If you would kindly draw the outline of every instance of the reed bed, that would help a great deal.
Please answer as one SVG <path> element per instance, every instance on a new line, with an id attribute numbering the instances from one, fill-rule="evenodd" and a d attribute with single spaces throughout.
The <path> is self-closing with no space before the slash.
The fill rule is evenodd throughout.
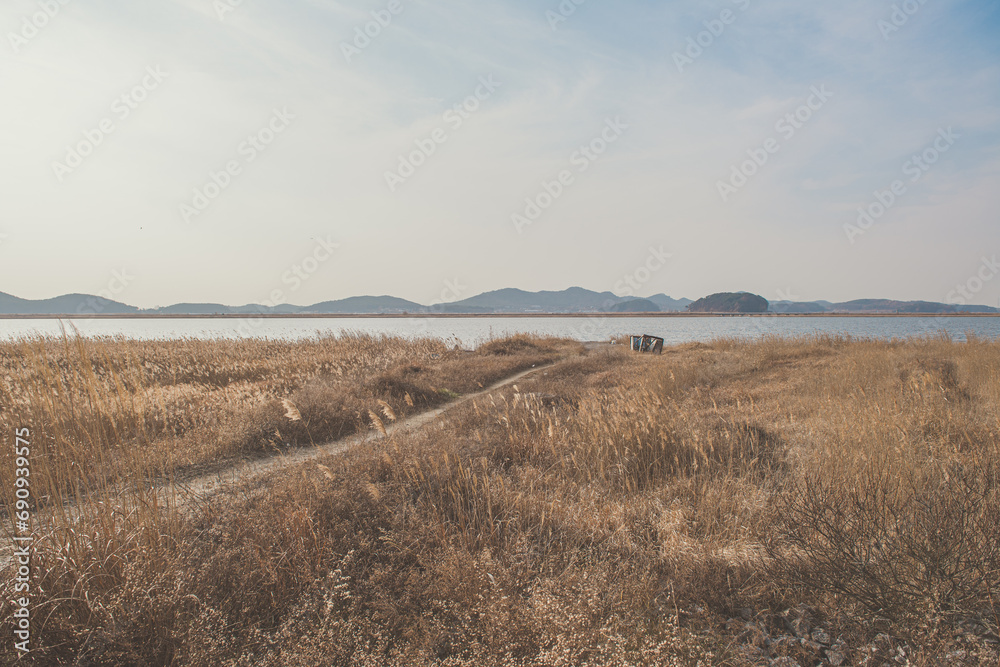
<path id="1" fill-rule="evenodd" d="M 140 341 L 117 338 L 26 338 L 0 344 L 0 371 L 6 380 L 0 388 L 0 421 L 6 433 L 23 424 L 34 427 L 34 470 L 53 485 L 53 499 L 137 474 L 168 476 L 194 471 L 237 457 L 261 454 L 330 440 L 369 426 L 369 408 L 382 399 L 396 401 L 404 414 L 442 403 L 452 396 L 474 390 L 510 372 L 547 358 L 544 352 L 507 357 L 486 351 L 478 355 L 450 349 L 437 339 L 414 340 L 354 334 L 338 337 L 323 337 L 294 343 L 256 339 L 241 341 L 211 340 Z M 9 487 L 13 454 L 5 448 L 0 455 L 0 482 Z M 285 418 L 290 406 L 300 416 L 294 422 Z"/>
<path id="2" fill-rule="evenodd" d="M 496 360 L 569 357 L 552 368 L 455 410 L 420 432 L 381 438 L 375 446 L 295 467 L 220 495 L 189 517 L 158 508 L 139 484 L 79 524 L 86 548 L 41 550 L 38 579 L 41 628 L 36 664 L 333 665 L 495 665 L 996 664 L 1000 577 L 1000 343 L 973 339 L 964 344 L 936 338 L 886 342 L 820 336 L 800 339 L 726 340 L 668 348 L 662 357 L 633 355 L 616 346 L 584 354 L 572 345 L 527 339 L 494 342 L 475 353 L 483 362 L 442 357 L 442 367 L 415 373 L 390 364 L 360 423 L 375 430 L 406 413 L 409 399 L 428 400 L 462 383 L 414 383 L 414 374 L 457 379 L 459 366 L 497 373 Z M 300 385 L 290 394 L 304 421 L 309 410 Z"/>

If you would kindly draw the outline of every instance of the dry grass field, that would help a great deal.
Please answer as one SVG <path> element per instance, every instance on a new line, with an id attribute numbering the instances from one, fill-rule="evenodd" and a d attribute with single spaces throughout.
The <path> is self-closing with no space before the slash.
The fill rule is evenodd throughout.
<path id="1" fill-rule="evenodd" d="M 6 380 L 0 389 L 0 403 L 7 432 L 17 423 L 35 425 L 34 465 L 38 475 L 53 482 L 60 493 L 103 485 L 140 470 L 157 475 L 183 475 L 239 457 L 258 455 L 344 436 L 373 423 L 369 411 L 380 412 L 379 400 L 391 401 L 403 415 L 445 403 L 450 396 L 471 392 L 511 373 L 555 357 L 550 350 L 530 349 L 528 354 L 491 354 L 488 347 L 478 355 L 448 349 L 442 341 L 429 339 L 412 341 L 388 337 L 353 335 L 292 343 L 277 341 L 140 341 L 121 339 L 29 339 L 0 344 L 0 371 Z M 0 476 L 13 470 L 13 453 L 5 448 L 0 455 Z M 288 401 L 301 413 L 300 421 L 286 419 Z"/>
<path id="2" fill-rule="evenodd" d="M 721 341 L 668 348 L 662 356 L 636 356 L 617 345 L 586 351 L 574 343 L 524 337 L 492 342 L 471 353 L 445 349 L 441 344 L 357 337 L 297 343 L 243 342 L 24 341 L 3 346 L 4 393 L 0 396 L 4 433 L 28 423 L 38 432 L 31 488 L 44 503 L 75 494 L 82 509 L 40 536 L 33 559 L 33 651 L 22 664 L 139 665 L 926 665 L 997 665 L 1000 592 L 1000 343 L 933 339 L 881 342 L 828 338 Z M 162 504 L 146 484 L 230 459 L 329 439 L 426 409 L 526 368 L 559 358 L 558 363 L 491 395 L 456 407 L 427 427 L 243 483 L 185 513 Z M 4 452 L 0 470 L 7 505 L 13 465 Z M 0 640 L 3 658 L 13 657 L 10 630 Z M 10 628 L 10 604 L 0 622 Z"/>

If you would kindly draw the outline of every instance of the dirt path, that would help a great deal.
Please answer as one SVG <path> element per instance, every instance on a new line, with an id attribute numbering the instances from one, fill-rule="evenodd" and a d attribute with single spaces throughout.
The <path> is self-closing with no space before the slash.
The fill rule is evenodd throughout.
<path id="1" fill-rule="evenodd" d="M 224 469 L 184 480 L 159 489 L 161 496 L 165 501 L 169 496 L 171 504 L 179 508 L 193 508 L 201 501 L 227 488 L 249 479 L 266 475 L 280 469 L 306 461 L 343 452 L 370 441 L 384 437 L 376 431 L 367 430 L 321 445 L 296 449 L 286 454 L 250 461 L 238 462 Z M 551 368 L 559 362 L 553 362 L 517 373 L 480 391 L 462 396 L 438 408 L 417 414 L 393 423 L 385 424 L 387 434 L 418 429 L 437 419 L 440 415 L 465 403 L 517 382 L 525 377 Z"/>
<path id="2" fill-rule="evenodd" d="M 383 436 L 376 431 L 369 430 L 353 434 L 319 446 L 296 449 L 286 454 L 247 461 L 238 461 L 223 468 L 170 483 L 157 484 L 156 491 L 163 506 L 170 506 L 185 513 L 195 511 L 199 505 L 212 496 L 225 491 L 244 481 L 264 476 L 284 468 L 306 461 L 343 452 Z M 556 365 L 557 361 L 519 372 L 480 391 L 462 396 L 438 408 L 417 414 L 385 426 L 387 434 L 418 429 L 435 420 L 444 413 L 470 401 L 517 382 L 526 377 L 549 369 Z M 12 562 L 13 547 L 8 545 L 0 550 L 0 567 L 5 567 Z M 46 521 L 37 515 L 32 519 L 37 528 Z M 64 508 L 71 515 L 76 515 L 78 508 L 74 506 Z"/>

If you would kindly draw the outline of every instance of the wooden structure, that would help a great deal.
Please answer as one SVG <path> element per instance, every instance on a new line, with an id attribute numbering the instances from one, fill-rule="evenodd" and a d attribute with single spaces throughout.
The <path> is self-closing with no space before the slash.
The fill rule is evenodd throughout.
<path id="1" fill-rule="evenodd" d="M 655 353 L 662 354 L 664 342 L 663 338 L 647 335 L 630 336 L 630 349 L 637 352 L 644 353 Z"/>

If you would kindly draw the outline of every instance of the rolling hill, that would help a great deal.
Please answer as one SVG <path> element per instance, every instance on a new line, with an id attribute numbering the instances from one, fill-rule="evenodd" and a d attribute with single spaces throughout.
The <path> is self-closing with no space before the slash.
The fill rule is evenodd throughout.
<path id="1" fill-rule="evenodd" d="M 139 312 L 138 308 L 97 296 L 80 294 L 70 294 L 43 300 L 31 300 L 19 298 L 6 293 L 0 292 L 0 314 L 31 314 L 44 315 L 67 314 L 133 314 Z"/>
<path id="2" fill-rule="evenodd" d="M 695 302 L 685 298 L 675 299 L 663 294 L 646 297 L 618 296 L 609 291 L 599 292 L 572 286 L 566 290 L 532 292 L 511 288 L 487 292 L 459 301 L 428 306 L 392 296 L 360 296 L 322 302 L 307 306 L 284 304 L 272 307 L 254 304 L 232 306 L 216 303 L 182 303 L 146 310 L 97 296 L 81 294 L 70 294 L 48 299 L 30 300 L 0 292 L 0 315 L 61 315 L 69 317 L 76 315 L 213 315 L 266 314 L 275 315 L 316 314 L 345 315 L 406 314 L 481 314 L 637 312 L 730 312 L 794 314 L 850 313 L 865 314 L 895 313 L 912 314 L 1000 313 L 1000 309 L 979 305 L 965 306 L 923 301 L 899 301 L 887 299 L 861 299 L 836 303 L 819 300 L 808 302 L 780 301 L 769 303 L 761 297 L 746 293 L 722 293 L 703 298 Z"/>
<path id="3" fill-rule="evenodd" d="M 768 313 L 769 304 L 767 300 L 755 294 L 741 292 L 739 293 L 717 293 L 698 300 L 688 306 L 688 311 L 694 313 Z"/>
<path id="4" fill-rule="evenodd" d="M 318 303 L 299 310 L 304 313 L 331 314 L 384 314 L 417 313 L 425 311 L 426 307 L 411 301 L 389 296 L 362 296 Z"/>

